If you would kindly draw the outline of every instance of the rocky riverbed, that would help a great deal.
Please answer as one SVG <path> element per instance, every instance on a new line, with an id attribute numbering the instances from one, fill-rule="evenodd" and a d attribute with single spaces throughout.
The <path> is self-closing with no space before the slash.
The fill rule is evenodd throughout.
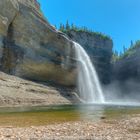
<path id="1" fill-rule="evenodd" d="M 78 121 L 74 122 L 68 122 L 59 124 L 55 124 L 44 126 L 40 126 L 22 127 L 22 128 L 10 126 L 0 127 L 0 139 L 8 140 L 13 139 L 27 140 L 32 139 L 44 140 L 51 139 L 49 140 L 55 139 L 60 140 L 58 139 L 65 140 L 67 139 L 72 140 L 84 139 L 99 140 L 139 140 L 140 138 L 140 114 L 136 114 L 138 115 L 129 115 L 124 118 L 118 119 L 102 119 L 101 121 L 97 122 Z"/>

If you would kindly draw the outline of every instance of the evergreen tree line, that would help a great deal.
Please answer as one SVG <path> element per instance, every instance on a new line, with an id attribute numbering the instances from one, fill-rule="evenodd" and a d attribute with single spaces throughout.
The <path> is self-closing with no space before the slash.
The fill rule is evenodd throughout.
<path id="1" fill-rule="evenodd" d="M 97 35 L 104 39 L 108 39 L 112 40 L 110 37 L 104 34 L 99 32 L 94 32 L 93 30 L 86 28 L 88 27 L 82 26 L 84 27 L 79 27 L 72 23 L 73 24 L 69 24 L 69 22 L 67 19 L 66 24 L 64 24 L 60 23 L 60 27 L 59 25 L 58 30 L 63 31 L 61 32 L 67 33 L 72 30 L 76 31 L 85 32 L 89 33 L 93 35 Z"/>
<path id="2" fill-rule="evenodd" d="M 62 31 L 67 31 L 72 30 L 81 31 L 92 32 L 94 32 L 86 27 L 79 27 L 73 24 L 74 23 L 70 24 L 69 25 L 69 21 L 67 19 L 66 24 L 64 24 L 60 23 L 59 30 Z"/>
<path id="3" fill-rule="evenodd" d="M 135 48 L 140 47 L 140 40 L 139 40 L 134 43 L 133 42 L 131 39 L 130 45 L 127 49 L 124 45 L 123 47 L 123 51 L 119 53 L 119 52 L 115 50 L 113 53 L 113 57 L 115 60 L 123 58 L 130 55 L 133 51 Z"/>

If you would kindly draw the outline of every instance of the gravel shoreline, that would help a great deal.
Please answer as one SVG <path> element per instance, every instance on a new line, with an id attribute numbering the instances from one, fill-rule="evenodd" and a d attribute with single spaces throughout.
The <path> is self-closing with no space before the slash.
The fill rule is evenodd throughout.
<path id="1" fill-rule="evenodd" d="M 69 122 L 44 126 L 40 126 L 22 127 L 23 128 L 8 126 L 2 127 L 1 125 L 0 130 L 0 140 L 18 140 L 16 139 L 23 140 L 53 140 L 51 139 L 58 140 L 79 140 L 83 139 L 100 140 L 140 140 L 140 114 L 136 115 L 132 115 L 126 118 L 117 120 L 117 119 L 106 120 L 102 120 L 98 122 L 76 121 L 78 122 Z"/>

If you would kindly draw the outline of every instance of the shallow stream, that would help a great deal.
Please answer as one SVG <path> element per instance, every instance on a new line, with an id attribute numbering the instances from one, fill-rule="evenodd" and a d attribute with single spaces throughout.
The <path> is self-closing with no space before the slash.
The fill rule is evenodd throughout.
<path id="1" fill-rule="evenodd" d="M 118 119 L 127 117 L 129 115 L 140 114 L 140 107 L 138 106 L 134 106 L 114 105 L 100 105 L 95 104 L 91 105 L 70 105 L 52 106 L 48 106 L 28 107 L 8 107 L 0 108 L 0 126 L 13 126 L 17 127 L 32 126 L 36 126 L 52 124 L 59 123 L 74 121 L 99 121 L 105 119 Z"/>

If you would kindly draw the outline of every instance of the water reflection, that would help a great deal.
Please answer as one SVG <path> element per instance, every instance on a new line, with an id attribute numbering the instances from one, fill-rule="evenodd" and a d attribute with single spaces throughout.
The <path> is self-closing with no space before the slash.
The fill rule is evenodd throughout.
<path id="1" fill-rule="evenodd" d="M 22 107 L 14 107 L 0 108 L 0 125 L 6 125 L 19 126 L 23 126 L 42 125 L 46 125 L 50 124 L 66 122 L 77 121 L 99 121 L 102 119 L 118 118 L 123 117 L 128 114 L 136 114 L 140 112 L 140 106 L 128 106 L 112 104 L 82 104 L 80 105 L 68 105 L 50 106 Z"/>
<path id="2" fill-rule="evenodd" d="M 104 106 L 90 105 L 82 105 L 78 107 L 80 114 L 80 116 L 82 120 L 97 121 L 104 117 L 105 106 L 104 108 Z"/>

